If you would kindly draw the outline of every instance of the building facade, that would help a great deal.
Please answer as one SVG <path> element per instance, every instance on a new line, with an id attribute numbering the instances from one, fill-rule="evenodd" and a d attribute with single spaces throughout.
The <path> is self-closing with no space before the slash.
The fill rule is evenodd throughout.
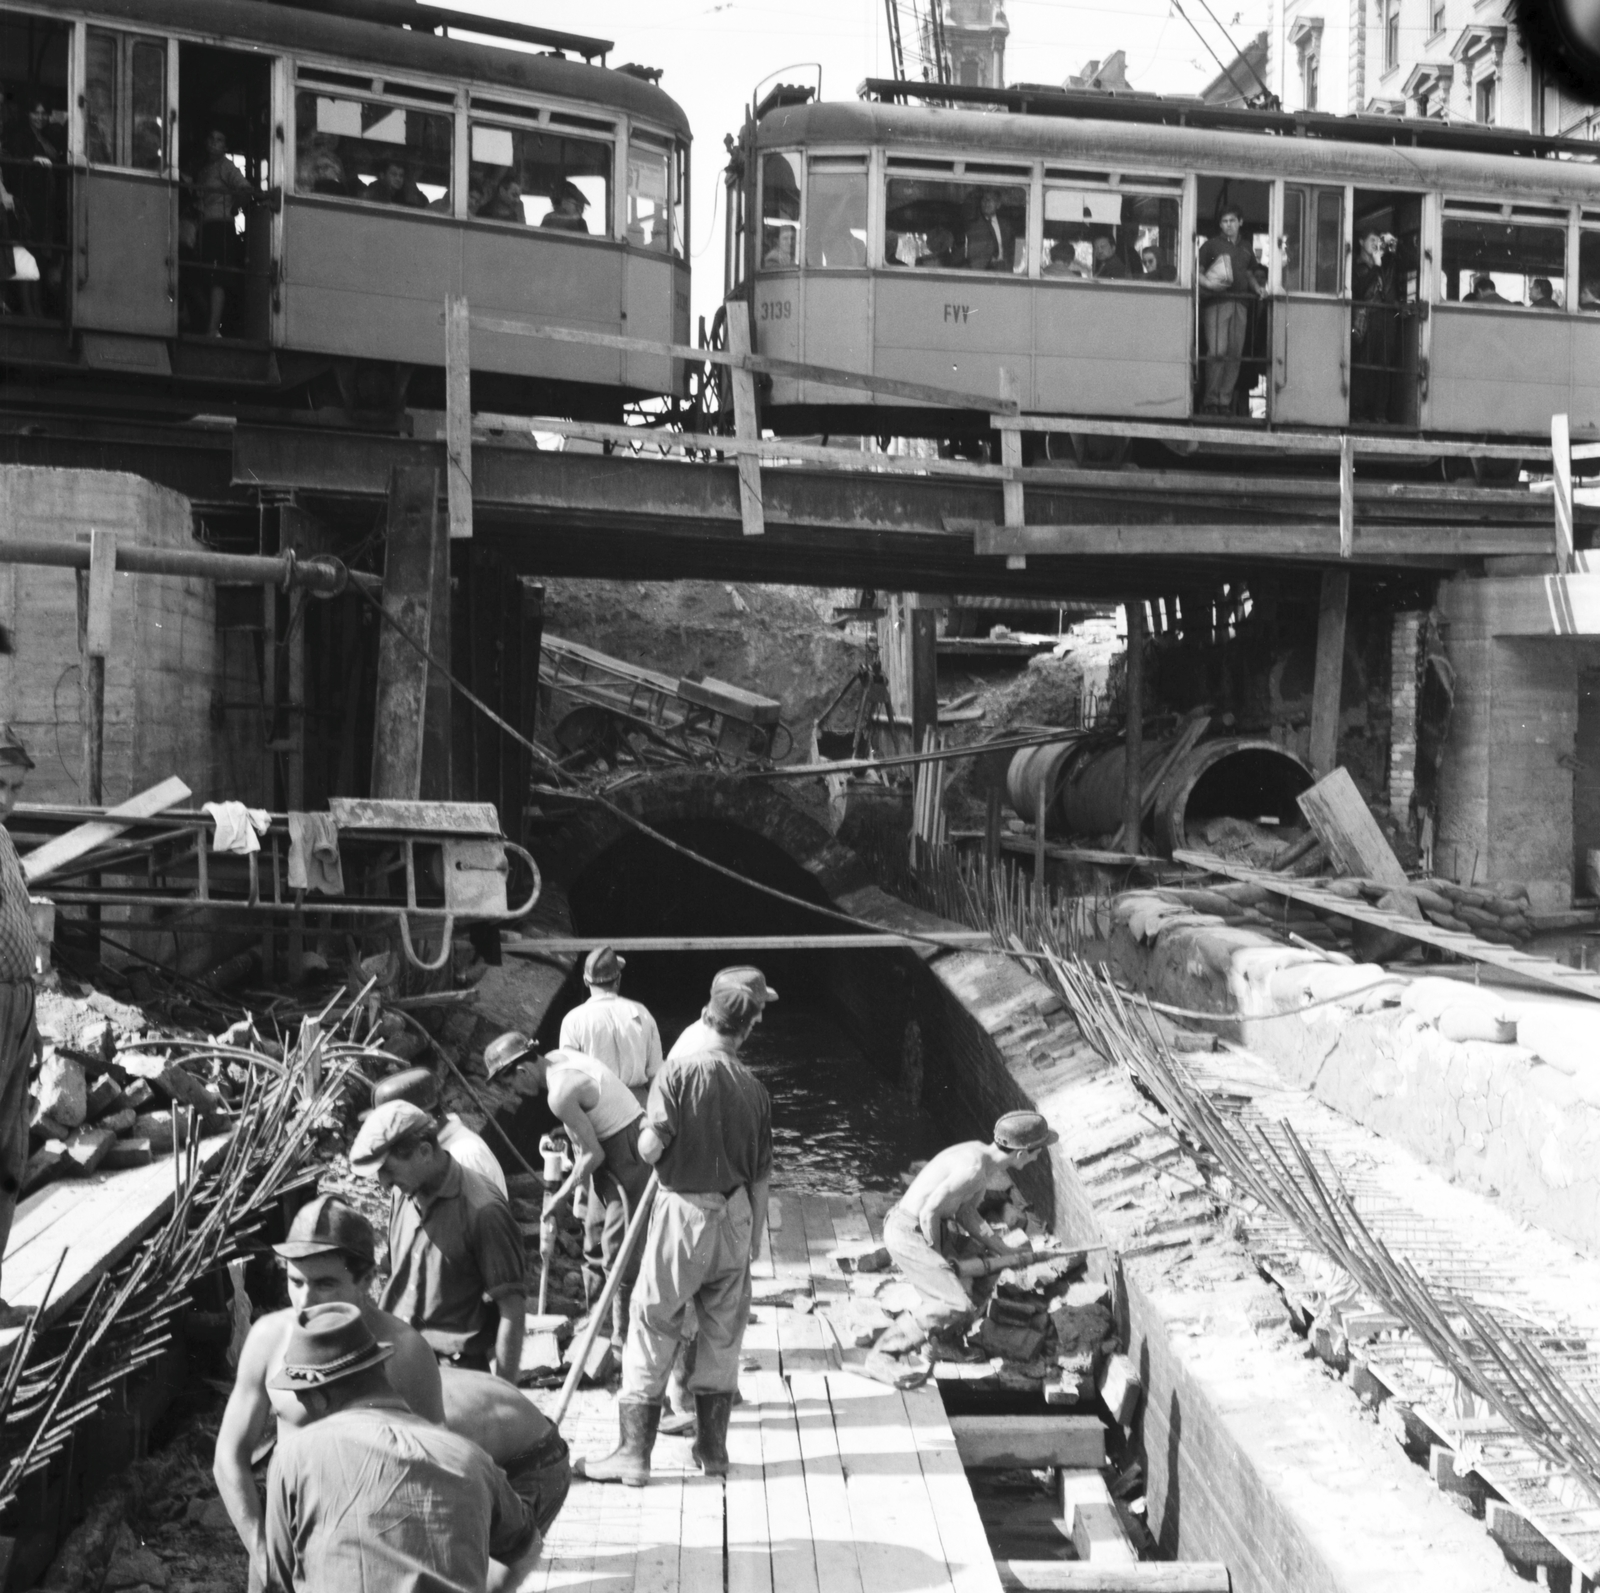
<path id="1" fill-rule="evenodd" d="M 1514 19 L 1515 0 L 1270 0 L 1266 76 L 1285 109 L 1417 117 L 1489 125 L 1577 138 L 1600 137 L 1600 112 L 1550 83 L 1522 45 Z"/>
<path id="2" fill-rule="evenodd" d="M 1003 7 L 997 0 L 943 0 L 943 26 L 953 82 L 963 86 L 999 89 L 1005 87 L 1005 49 L 1009 28 Z"/>

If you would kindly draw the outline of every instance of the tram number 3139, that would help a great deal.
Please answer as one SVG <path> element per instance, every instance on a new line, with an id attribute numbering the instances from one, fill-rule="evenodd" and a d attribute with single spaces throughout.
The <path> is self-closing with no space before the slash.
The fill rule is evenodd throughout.
<path id="1" fill-rule="evenodd" d="M 792 302 L 788 300 L 775 300 L 773 301 L 761 301 L 759 307 L 759 320 L 763 322 L 771 322 L 792 319 Z"/>

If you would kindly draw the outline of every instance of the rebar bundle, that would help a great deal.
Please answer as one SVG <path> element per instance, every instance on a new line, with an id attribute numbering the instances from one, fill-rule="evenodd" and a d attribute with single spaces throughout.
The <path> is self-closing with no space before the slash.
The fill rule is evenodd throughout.
<path id="1" fill-rule="evenodd" d="M 225 1054 L 246 1072 L 242 1101 L 218 1163 L 207 1169 L 192 1108 L 182 1120 L 188 1131 L 174 1144 L 174 1206 L 165 1224 L 118 1270 L 101 1275 L 85 1304 L 41 1330 L 49 1296 L 26 1325 L 0 1383 L 0 1511 L 13 1502 L 26 1478 L 39 1471 L 67 1446 L 77 1428 L 106 1404 L 120 1380 L 162 1355 L 193 1282 L 245 1251 L 265 1214 L 283 1194 L 315 1177 L 319 1132 L 333 1127 L 344 1086 L 364 1061 L 386 1060 L 381 1052 L 353 1038 L 369 983 L 330 1027 L 309 1019 L 283 1061 L 245 1047 L 176 1040 L 161 1042 L 180 1058 Z"/>

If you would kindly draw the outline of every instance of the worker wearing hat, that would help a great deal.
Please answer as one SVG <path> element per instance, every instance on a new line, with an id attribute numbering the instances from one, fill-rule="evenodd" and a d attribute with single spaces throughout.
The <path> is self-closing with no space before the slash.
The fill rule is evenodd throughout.
<path id="1" fill-rule="evenodd" d="M 983 1219 L 978 1208 L 987 1194 L 1010 1188 L 1013 1174 L 1037 1159 L 1059 1136 L 1042 1115 L 1029 1110 L 1004 1114 L 995 1125 L 992 1143 L 972 1140 L 946 1148 L 928 1162 L 884 1221 L 883 1238 L 894 1263 L 920 1296 L 913 1315 L 921 1333 L 957 1334 L 973 1320 L 972 1280 L 990 1273 L 1007 1260 L 1026 1265 L 1029 1248 L 1012 1249 Z M 961 1255 L 952 1227 L 966 1234 L 978 1253 Z M 879 1348 L 904 1348 L 903 1344 L 880 1343 Z"/>
<path id="2" fill-rule="evenodd" d="M 35 1022 L 35 981 L 38 970 L 38 944 L 30 909 L 29 892 L 15 847 L 4 825 L 15 807 L 28 772 L 36 766 L 10 725 L 0 725 L 0 1258 L 4 1255 L 29 1155 L 28 1071 L 40 1045 Z M 0 1300 L 0 1326 L 15 1325 L 6 1318 L 10 1309 Z"/>
<path id="3" fill-rule="evenodd" d="M 438 1126 L 429 1114 L 408 1101 L 394 1100 L 375 1108 L 362 1124 L 348 1154 L 354 1172 L 375 1179 L 390 1193 L 389 1240 L 390 1274 L 379 1303 L 423 1334 L 441 1362 L 469 1370 L 492 1371 L 515 1384 L 520 1364 L 526 1297 L 522 1233 L 507 1201 L 487 1181 L 463 1167 L 440 1146 Z"/>
<path id="4" fill-rule="evenodd" d="M 638 1149 L 660 1178 L 632 1304 L 619 1401 L 619 1445 L 610 1455 L 587 1462 L 581 1475 L 640 1487 L 647 1482 L 663 1397 L 691 1307 L 696 1318 L 695 1363 L 690 1382 L 696 1405 L 696 1459 L 708 1476 L 727 1474 L 726 1436 L 752 1294 L 750 1266 L 765 1221 L 772 1156 L 771 1104 L 766 1090 L 737 1056 L 761 1017 L 762 1002 L 749 981 L 718 978 L 700 1020 L 714 1042 L 668 1062 L 653 1082 Z"/>
<path id="5" fill-rule="evenodd" d="M 530 1511 L 486 1452 L 475 1443 L 415 1413 L 396 1392 L 387 1373 L 395 1348 L 376 1337 L 356 1304 L 332 1303 L 296 1311 L 279 1370 L 268 1380 L 272 1390 L 297 1402 L 303 1412 L 295 1442 L 277 1445 L 268 1478 L 263 1571 L 267 1593 L 325 1593 L 329 1589 L 483 1588 L 489 1580 L 491 1554 L 508 1567 L 507 1586 L 519 1586 L 541 1545 Z"/>
<path id="6" fill-rule="evenodd" d="M 510 1198 L 503 1168 L 484 1138 L 466 1126 L 456 1114 L 446 1114 L 441 1108 L 439 1079 L 430 1069 L 417 1067 L 406 1069 L 379 1082 L 373 1089 L 374 1109 L 394 1100 L 408 1101 L 430 1115 L 437 1125 L 439 1145 L 465 1168 L 478 1174 L 496 1188 L 503 1198 Z"/>
<path id="7" fill-rule="evenodd" d="M 583 214 L 589 200 L 573 182 L 564 178 L 551 192 L 552 209 L 540 221 L 541 228 L 587 234 L 589 229 Z"/>
<path id="8" fill-rule="evenodd" d="M 273 1419 L 296 1426 L 305 1421 L 305 1409 L 291 1394 L 276 1388 L 273 1379 L 282 1371 L 298 1313 L 324 1305 L 342 1303 L 355 1307 L 372 1335 L 390 1347 L 388 1370 L 393 1391 L 418 1415 L 430 1421 L 445 1421 L 439 1369 L 431 1348 L 418 1332 L 374 1304 L 368 1291 L 375 1271 L 375 1235 L 366 1217 L 338 1197 L 318 1194 L 297 1211 L 284 1241 L 272 1247 L 284 1263 L 290 1308 L 263 1315 L 251 1328 L 241 1351 L 235 1381 L 217 1435 L 213 1469 L 220 1496 L 256 1568 L 263 1564 L 265 1517 L 252 1470 L 252 1458 Z"/>
<path id="9" fill-rule="evenodd" d="M 589 997 L 563 1017 L 558 1044 L 563 1050 L 580 1052 L 603 1063 L 644 1103 L 651 1081 L 663 1063 L 661 1040 L 655 1019 L 644 1006 L 619 994 L 626 961 L 609 945 L 590 950 L 582 973 Z"/>
<path id="10" fill-rule="evenodd" d="M 712 997 L 720 991 L 739 989 L 746 991 L 755 1003 L 756 1023 L 760 1022 L 766 1006 L 778 1000 L 778 992 L 767 983 L 761 970 L 750 965 L 735 965 L 721 970 L 714 976 L 711 988 Z M 687 1026 L 676 1039 L 668 1055 L 667 1061 L 679 1060 L 704 1049 L 717 1049 L 721 1044 L 721 1037 L 710 1027 L 703 1016 Z"/>

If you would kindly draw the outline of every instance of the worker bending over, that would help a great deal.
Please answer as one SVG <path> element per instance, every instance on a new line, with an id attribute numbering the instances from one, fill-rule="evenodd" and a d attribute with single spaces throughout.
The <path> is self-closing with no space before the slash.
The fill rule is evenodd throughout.
<path id="1" fill-rule="evenodd" d="M 477 1173 L 493 1186 L 503 1198 L 510 1199 L 504 1170 L 486 1141 L 463 1122 L 459 1115 L 442 1111 L 438 1077 L 427 1068 L 417 1067 L 403 1070 L 378 1083 L 373 1089 L 373 1107 L 377 1108 L 393 1100 L 406 1100 L 432 1117 L 438 1130 L 438 1145 L 468 1170 Z"/>
<path id="2" fill-rule="evenodd" d="M 616 1074 L 594 1058 L 562 1047 L 539 1056 L 530 1037 L 512 1030 L 496 1038 L 485 1050 L 485 1064 L 491 1078 L 515 1067 L 518 1085 L 526 1092 L 546 1091 L 551 1111 L 565 1126 L 576 1154 L 571 1172 L 557 1189 L 546 1193 L 543 1216 L 548 1220 L 585 1182 L 593 1181 L 590 1211 L 601 1219 L 586 1226 L 584 1262 L 586 1293 L 596 1299 L 619 1253 L 627 1225 L 648 1184 L 650 1169 L 638 1149 L 644 1111 Z M 612 1341 L 620 1356 L 627 1334 L 628 1310 L 641 1256 L 636 1246 L 613 1300 Z"/>
<path id="3" fill-rule="evenodd" d="M 396 1100 L 375 1109 L 362 1124 L 350 1149 L 351 1169 L 376 1180 L 390 1193 L 389 1276 L 379 1303 L 421 1332 L 441 1362 L 467 1370 L 492 1371 L 512 1385 L 517 1381 L 524 1332 L 526 1287 L 521 1230 L 507 1202 L 489 1183 L 463 1167 L 441 1148 L 434 1118 L 409 1102 Z"/>
<path id="4" fill-rule="evenodd" d="M 760 1017 L 761 1003 L 747 988 L 734 985 L 714 990 L 701 1018 L 710 1038 L 704 1047 L 668 1062 L 653 1082 L 638 1150 L 660 1177 L 631 1311 L 618 1407 L 619 1443 L 613 1454 L 577 1465 L 578 1475 L 640 1487 L 646 1484 L 665 1390 L 691 1305 L 696 1315 L 695 1365 L 689 1382 L 697 1408 L 695 1458 L 707 1476 L 727 1474 L 726 1436 L 752 1294 L 750 1267 L 765 1222 L 772 1157 L 771 1104 L 766 1090 L 737 1057 Z"/>
<path id="5" fill-rule="evenodd" d="M 532 1586 L 541 1539 L 528 1508 L 481 1446 L 413 1412 L 391 1386 L 385 1369 L 394 1349 L 374 1337 L 357 1306 L 339 1303 L 297 1312 L 272 1390 L 295 1400 L 302 1410 L 295 1439 L 276 1448 L 268 1478 L 265 1536 L 265 1586 L 269 1593 L 434 1593 L 447 1589 L 484 1589 L 490 1585 L 491 1555 L 505 1567 L 494 1586 L 510 1590 Z"/>
<path id="6" fill-rule="evenodd" d="M 1013 1174 L 1033 1161 L 1060 1137 L 1041 1114 L 1025 1110 L 1003 1115 L 995 1125 L 993 1143 L 965 1142 L 946 1148 L 928 1162 L 884 1221 L 883 1238 L 892 1260 L 920 1297 L 912 1316 L 921 1334 L 957 1335 L 972 1322 L 974 1311 L 970 1281 L 996 1270 L 995 1262 L 1027 1262 L 1029 1247 L 1015 1249 L 994 1233 L 978 1211 L 985 1194 L 1010 1188 Z M 875 1347 L 890 1352 L 908 1347 L 912 1340 L 905 1330 L 891 1329 Z M 965 1233 L 983 1254 L 959 1256 L 952 1226 Z"/>

